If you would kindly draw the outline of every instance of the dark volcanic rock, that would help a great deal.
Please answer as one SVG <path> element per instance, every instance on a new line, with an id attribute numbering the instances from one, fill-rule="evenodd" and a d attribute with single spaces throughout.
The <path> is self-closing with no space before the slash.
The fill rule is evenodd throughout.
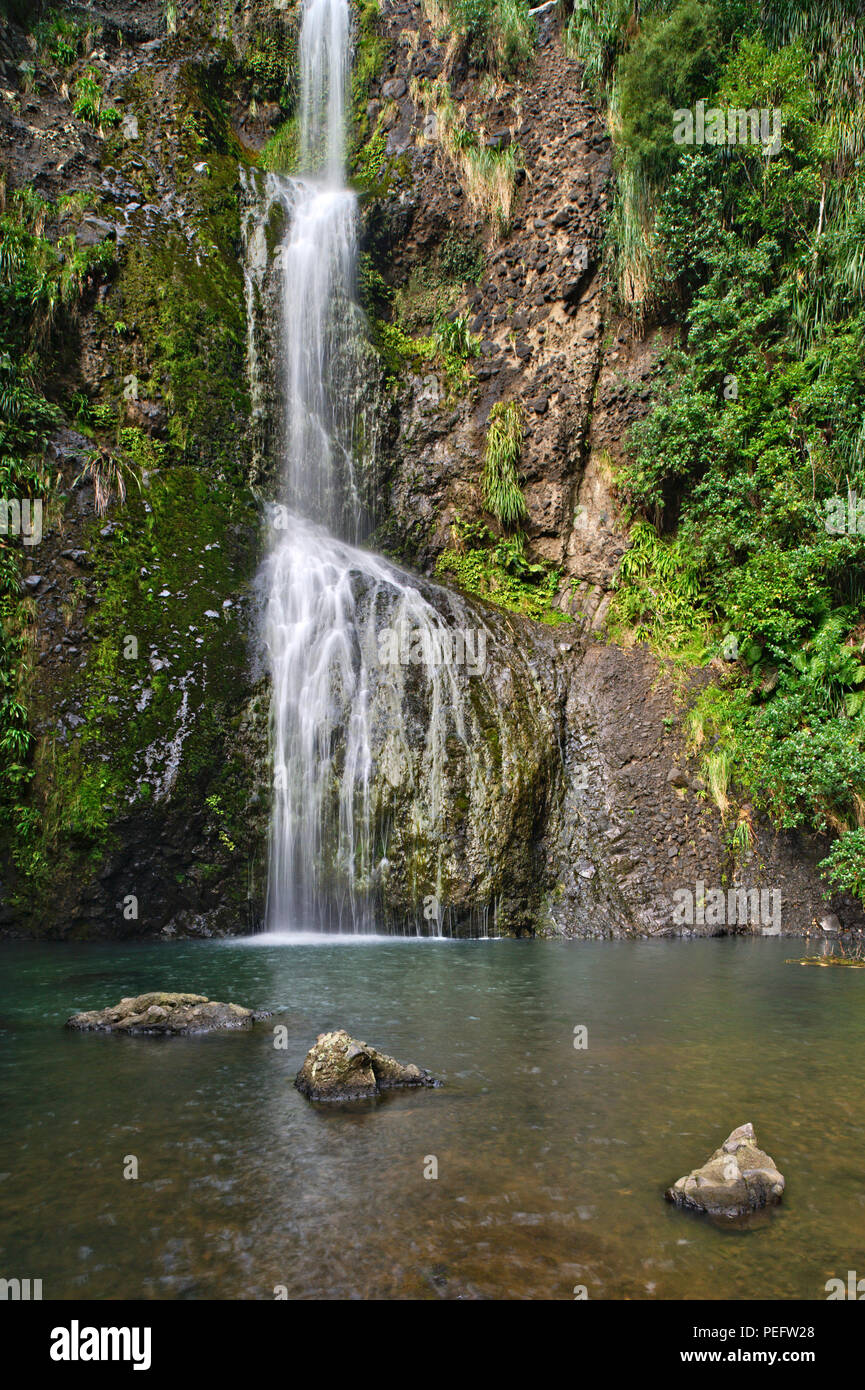
<path id="1" fill-rule="evenodd" d="M 88 215 L 81 223 L 75 235 L 79 245 L 87 247 L 97 245 L 115 236 L 115 228 L 113 224 L 93 215 Z"/>
<path id="2" fill-rule="evenodd" d="M 747 1123 L 733 1131 L 704 1165 L 678 1180 L 665 1194 L 667 1200 L 681 1207 L 729 1218 L 735 1218 L 781 1201 L 786 1182 L 771 1157 L 758 1148 L 753 1126 Z"/>
<path id="3" fill-rule="evenodd" d="M 256 1020 L 268 1015 L 235 1004 L 211 1001 L 205 996 L 187 993 L 154 992 L 120 1000 L 118 1004 L 104 1009 L 75 1014 L 67 1020 L 65 1027 L 81 1031 L 107 1031 L 156 1034 L 187 1034 L 221 1030 L 250 1028 Z"/>
<path id="4" fill-rule="evenodd" d="M 412 1064 L 404 1064 L 365 1043 L 356 1040 L 343 1030 L 320 1034 L 295 1079 L 295 1087 L 311 1100 L 334 1102 L 374 1097 L 386 1089 L 402 1087 L 437 1087 L 443 1084 L 427 1071 Z"/>

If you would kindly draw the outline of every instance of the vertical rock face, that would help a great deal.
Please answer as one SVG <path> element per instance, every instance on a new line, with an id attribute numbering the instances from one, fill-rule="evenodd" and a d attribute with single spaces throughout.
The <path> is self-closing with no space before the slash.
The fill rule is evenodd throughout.
<path id="1" fill-rule="evenodd" d="M 259 549 L 259 507 L 247 484 L 253 442 L 246 382 L 244 285 L 239 260 L 238 169 L 244 143 L 259 146 L 269 133 L 265 115 L 249 125 L 251 95 L 263 96 L 274 67 L 283 85 L 294 24 L 293 10 L 278 17 L 264 0 L 246 0 L 235 20 L 232 44 L 189 6 L 179 6 L 178 33 L 168 37 L 163 4 L 106 2 L 93 15 L 82 7 L 71 66 L 58 70 L 49 48 L 34 51 L 21 29 L 0 20 L 0 46 L 9 82 L 23 84 L 18 103 L 0 107 L 9 197 L 30 187 L 48 203 L 43 233 L 53 242 L 71 235 L 79 248 L 103 247 L 102 271 L 88 278 L 75 320 L 57 316 L 49 352 L 47 393 L 62 406 L 65 422 L 49 440 L 44 461 L 50 493 L 42 542 L 24 555 L 22 579 L 32 598 L 32 677 L 25 697 L 37 751 L 25 818 L 4 835 L 0 928 L 17 934 L 120 935 L 250 929 L 259 916 L 267 795 L 261 784 L 257 724 L 266 719 L 266 701 L 256 702 L 257 671 L 251 657 L 252 581 Z M 71 113 L 76 83 L 86 67 L 119 120 L 100 129 Z M 120 460 L 126 475 L 126 502 L 114 492 L 103 514 L 85 468 L 93 455 Z M 31 90 L 20 74 L 36 59 Z"/>
<path id="2" fill-rule="evenodd" d="M 665 1194 L 667 1200 L 679 1206 L 731 1219 L 780 1202 L 784 1193 L 785 1181 L 772 1159 L 758 1147 L 753 1125 L 748 1123 L 735 1129 L 704 1165 L 678 1180 Z"/>
<path id="3" fill-rule="evenodd" d="M 437 690 L 433 680 L 437 659 L 412 646 L 416 634 L 406 633 L 397 656 L 404 660 L 375 672 L 370 694 L 374 716 L 374 841 L 384 847 L 371 884 L 381 916 L 395 925 L 410 923 L 415 929 L 480 933 L 531 930 L 536 921 L 545 874 L 542 849 L 550 813 L 560 795 L 563 772 L 556 707 L 559 678 L 552 648 L 532 642 L 531 624 L 468 601 L 435 586 L 421 583 L 421 592 L 442 621 L 441 632 L 465 642 L 465 657 L 455 660 L 446 680 Z"/>
<path id="4" fill-rule="evenodd" d="M 388 104 L 401 133 L 395 178 L 397 195 L 367 211 L 367 246 L 389 282 L 399 286 L 406 315 L 423 325 L 432 286 L 444 287 L 457 247 L 483 246 L 483 267 L 475 283 L 463 284 L 449 311 L 465 313 L 480 342 L 475 389 L 455 401 L 435 375 L 411 376 L 399 393 L 394 439 L 387 455 L 391 490 L 387 532 L 402 553 L 429 567 L 450 543 L 452 522 L 483 517 L 479 468 L 490 411 L 499 400 L 519 400 L 525 409 L 526 427 L 521 465 L 532 555 L 561 569 L 560 607 L 579 621 L 600 628 L 608 605 L 609 586 L 625 543 L 611 495 L 610 457 L 617 452 L 620 429 L 598 430 L 593 417 L 600 385 L 621 426 L 639 410 L 648 354 L 629 354 L 627 333 L 606 322 L 599 266 L 612 169 L 610 140 L 582 82 L 580 64 L 566 56 L 552 16 L 541 16 L 538 50 L 531 65 L 491 93 L 480 74 L 449 65 L 447 44 L 439 41 L 418 6 L 389 9 L 383 22 L 388 41 L 387 76 L 372 107 L 377 109 L 400 78 L 401 96 Z M 518 179 L 510 223 L 499 231 L 470 200 L 442 143 L 439 125 L 420 97 L 423 85 L 444 75 L 469 128 L 488 146 L 512 145 Z M 406 43 L 406 34 L 417 25 L 418 41 Z"/>

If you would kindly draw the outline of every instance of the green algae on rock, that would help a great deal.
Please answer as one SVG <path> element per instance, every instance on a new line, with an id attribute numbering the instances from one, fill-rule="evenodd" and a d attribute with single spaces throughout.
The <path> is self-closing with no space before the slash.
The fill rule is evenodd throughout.
<path id="1" fill-rule="evenodd" d="M 403 1064 L 366 1043 L 355 1040 L 344 1029 L 320 1034 L 295 1079 L 295 1087 L 310 1100 L 335 1102 L 376 1097 L 386 1089 L 406 1087 L 440 1087 L 442 1082 L 414 1064 Z"/>
<path id="2" fill-rule="evenodd" d="M 172 992 L 151 992 L 134 997 L 122 998 L 118 1004 L 103 1009 L 77 1013 L 67 1020 L 66 1027 L 78 1031 L 105 1031 L 132 1034 L 152 1034 L 175 1035 L 251 1028 L 255 1021 L 268 1015 L 233 1003 L 217 1002 L 196 994 Z"/>

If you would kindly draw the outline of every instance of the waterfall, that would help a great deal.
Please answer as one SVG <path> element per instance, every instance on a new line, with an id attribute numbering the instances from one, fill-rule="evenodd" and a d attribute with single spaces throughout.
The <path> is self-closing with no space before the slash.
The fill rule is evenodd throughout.
<path id="1" fill-rule="evenodd" d="M 350 20 L 347 0 L 305 0 L 300 41 L 302 173 L 293 179 L 268 174 L 255 213 L 247 221 L 247 306 L 265 292 L 265 228 L 274 208 L 282 210 L 286 229 L 274 259 L 282 310 L 279 382 L 284 406 L 281 499 L 270 507 L 269 551 L 258 580 L 262 594 L 263 637 L 272 678 L 270 744 L 273 770 L 266 922 L 269 931 L 339 930 L 369 932 L 374 927 L 376 886 L 387 871 L 386 845 L 375 842 L 375 759 L 387 759 L 391 787 L 406 779 L 416 797 L 413 812 L 418 837 L 442 836 L 448 738 L 466 739 L 463 697 L 449 654 L 451 630 L 418 587 L 394 565 L 358 547 L 368 527 L 357 476 L 362 447 L 358 435 L 365 376 L 364 318 L 354 294 L 357 210 L 354 194 L 345 185 L 346 96 L 349 74 Z M 409 740 L 406 728 L 408 687 L 417 674 L 406 660 L 383 660 L 382 636 L 412 641 L 427 655 L 419 678 L 424 726 Z M 260 372 L 260 352 L 250 324 L 250 371 Z M 440 935 L 444 913 L 437 907 L 424 929 Z M 434 895 L 438 889 L 433 865 L 419 889 Z M 261 381 L 253 380 L 253 401 L 262 401 Z M 359 430 L 368 450 L 370 428 Z"/>

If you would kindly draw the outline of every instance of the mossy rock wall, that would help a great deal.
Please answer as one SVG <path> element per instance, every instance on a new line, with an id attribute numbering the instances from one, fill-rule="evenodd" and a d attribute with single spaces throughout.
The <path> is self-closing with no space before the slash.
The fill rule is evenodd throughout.
<path id="1" fill-rule="evenodd" d="M 6 829 L 0 924 L 6 933 L 75 937 L 250 930 L 261 918 L 268 797 L 266 778 L 266 700 L 257 663 L 253 582 L 261 554 L 260 505 L 249 483 L 252 458 L 241 235 L 241 174 L 294 105 L 298 7 L 247 2 L 231 14 L 218 5 L 182 6 L 177 35 L 165 37 L 162 6 L 105 5 L 96 65 L 105 95 L 121 115 L 117 124 L 91 136 L 61 108 L 46 147 L 22 152 L 9 177 L 13 188 L 43 177 L 47 197 L 85 190 L 90 231 L 115 249 L 111 269 L 52 345 L 50 390 L 66 422 L 49 443 L 45 463 L 53 483 L 42 544 L 23 555 L 22 578 L 30 580 L 21 614 L 30 645 L 25 693 L 34 743 L 25 817 Z M 106 510 L 99 509 L 85 467 L 94 454 L 122 458 L 125 499 L 115 489 Z M 65 118 L 70 150 L 61 151 Z"/>

